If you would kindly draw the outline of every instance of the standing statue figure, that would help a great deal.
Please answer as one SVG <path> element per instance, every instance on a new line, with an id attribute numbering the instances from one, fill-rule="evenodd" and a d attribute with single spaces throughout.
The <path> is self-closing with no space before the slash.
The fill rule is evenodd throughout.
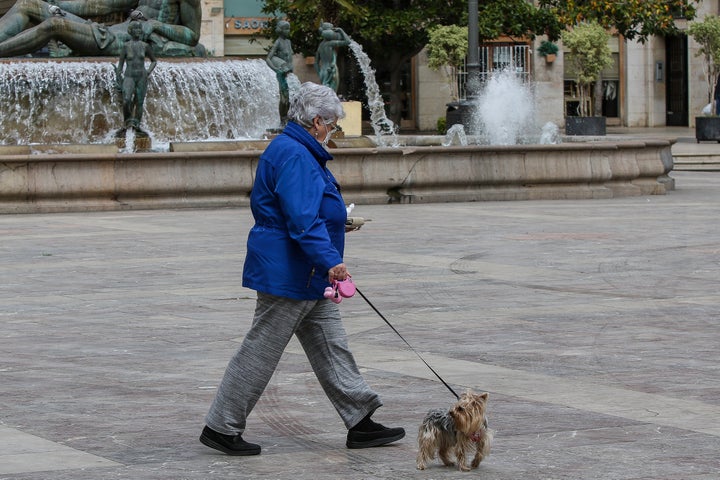
<path id="1" fill-rule="evenodd" d="M 322 22 L 319 30 L 322 40 L 317 49 L 315 67 L 320 79 L 321 84 L 329 87 L 337 92 L 339 81 L 339 74 L 336 62 L 337 57 L 336 48 L 349 45 L 351 41 L 350 37 L 340 28 L 334 28 L 332 23 Z"/>
<path id="2" fill-rule="evenodd" d="M 148 77 L 157 64 L 156 58 L 150 45 L 142 40 L 143 27 L 140 21 L 132 20 L 127 27 L 131 40 L 124 43 L 124 50 L 120 53 L 119 62 L 116 69 L 116 82 L 122 93 L 123 102 L 124 127 L 117 132 L 117 136 L 124 136 L 126 129 L 131 128 L 143 136 L 147 135 L 140 127 L 143 111 L 143 107 L 147 89 Z M 145 58 L 150 58 L 151 63 L 148 69 L 145 68 Z"/>
<path id="3" fill-rule="evenodd" d="M 149 43 L 157 56 L 187 56 L 204 55 L 204 48 L 199 43 L 201 20 L 201 0 L 49 0 L 19 0 L 0 19 L 0 58 L 31 54 L 46 46 L 52 40 L 61 42 L 76 55 L 118 56 L 123 50 L 123 44 L 131 39 L 127 31 L 130 19 L 118 24 L 107 26 L 89 21 L 88 18 L 118 13 L 124 13 L 134 9 L 134 20 L 145 20 L 142 25 L 144 39 Z"/>
<path id="4" fill-rule="evenodd" d="M 289 39 L 290 25 L 288 21 L 279 21 L 276 27 L 276 31 L 278 38 L 273 45 L 266 58 L 266 62 L 271 69 L 276 72 L 280 93 L 279 112 L 283 127 L 287 122 L 287 115 L 289 108 L 289 88 L 287 80 L 287 75 L 293 71 L 293 64 L 292 60 L 293 54 L 291 43 Z"/>

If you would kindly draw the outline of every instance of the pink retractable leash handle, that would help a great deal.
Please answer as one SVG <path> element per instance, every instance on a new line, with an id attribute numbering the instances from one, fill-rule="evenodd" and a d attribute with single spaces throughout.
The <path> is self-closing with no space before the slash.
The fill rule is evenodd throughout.
<path id="1" fill-rule="evenodd" d="M 338 304 L 342 301 L 342 298 L 350 298 L 355 294 L 356 288 L 350 276 L 349 276 L 343 281 L 334 280 L 331 286 L 325 288 L 324 297 Z"/>

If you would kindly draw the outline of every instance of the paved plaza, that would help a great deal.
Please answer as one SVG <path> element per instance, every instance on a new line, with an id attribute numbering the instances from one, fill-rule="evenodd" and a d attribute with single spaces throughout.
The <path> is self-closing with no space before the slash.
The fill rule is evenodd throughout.
<path id="1" fill-rule="evenodd" d="M 428 408 L 449 406 L 454 398 L 418 358 L 358 295 L 340 304 L 352 348 L 368 382 L 381 394 L 385 404 L 374 417 L 383 424 L 405 427 L 409 435 L 397 444 L 376 449 L 346 450 L 346 430 L 322 392 L 296 340 L 290 344 L 273 379 L 250 419 L 245 439 L 263 445 L 258 457 L 228 457 L 198 443 L 205 415 L 227 363 L 250 324 L 255 293 L 240 287 L 246 235 L 252 223 L 249 209 L 164 210 L 0 216 L 0 479 L 69 480 L 128 479 L 150 480 L 211 479 L 422 479 L 479 478 L 488 480 L 589 479 L 715 479 L 720 476 L 720 172 L 672 172 L 677 188 L 666 195 L 596 200 L 358 206 L 353 213 L 373 220 L 348 238 L 346 261 L 359 288 L 454 389 L 489 391 L 490 425 L 497 432 L 491 455 L 471 474 L 433 464 L 424 472 L 415 469 L 417 427 Z"/>

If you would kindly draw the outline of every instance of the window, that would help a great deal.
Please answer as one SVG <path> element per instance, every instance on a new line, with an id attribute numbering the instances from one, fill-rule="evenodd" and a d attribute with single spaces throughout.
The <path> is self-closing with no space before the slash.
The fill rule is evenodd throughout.
<path id="1" fill-rule="evenodd" d="M 523 81 L 528 81 L 530 77 L 529 62 L 529 56 L 530 52 L 529 45 L 524 43 L 492 43 L 479 46 L 480 81 L 483 82 L 495 71 L 499 72 L 509 68 L 522 77 Z M 459 95 L 461 99 L 466 99 L 467 66 L 465 65 L 458 73 Z"/>

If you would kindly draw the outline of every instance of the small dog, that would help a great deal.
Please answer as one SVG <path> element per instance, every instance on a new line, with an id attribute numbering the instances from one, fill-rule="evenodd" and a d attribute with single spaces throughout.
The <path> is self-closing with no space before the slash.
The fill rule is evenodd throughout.
<path id="1" fill-rule="evenodd" d="M 488 398 L 488 393 L 477 394 L 469 390 L 447 411 L 440 409 L 433 409 L 428 412 L 419 428 L 418 437 L 419 450 L 417 458 L 417 468 L 421 470 L 426 469 L 426 464 L 434 458 L 437 451 L 440 460 L 447 466 L 454 465 L 451 456 L 455 457 L 459 470 L 464 471 L 476 468 L 485 457 L 489 455 L 493 435 L 493 431 L 488 428 L 486 409 Z M 466 452 L 474 450 L 475 454 L 469 467 L 466 463 Z"/>

